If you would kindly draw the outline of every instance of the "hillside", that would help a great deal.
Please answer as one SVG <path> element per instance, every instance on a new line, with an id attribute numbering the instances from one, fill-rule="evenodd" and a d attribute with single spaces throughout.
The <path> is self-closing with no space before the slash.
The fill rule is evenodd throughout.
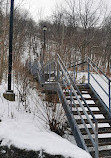
<path id="1" fill-rule="evenodd" d="M 48 154 L 51 155 L 62 155 L 63 157 L 80 158 L 90 158 L 91 156 L 87 153 L 81 149 L 71 143 L 67 140 L 54 133 L 49 130 L 44 121 L 40 118 L 35 115 L 37 113 L 37 109 L 33 102 L 35 94 L 36 95 L 38 102 L 38 106 L 41 106 L 42 102 L 35 90 L 30 89 L 30 93 L 33 94 L 29 96 L 30 98 L 30 111 L 26 111 L 23 106 L 22 103 L 19 103 L 17 93 L 16 94 L 16 101 L 14 102 L 10 102 L 6 100 L 2 96 L 7 87 L 6 82 L 5 84 L 4 80 L 0 86 L 0 120 L 1 118 L 0 126 L 0 138 L 1 142 L 0 151 L 1 158 L 6 156 L 8 150 L 11 149 L 14 155 L 14 151 L 19 151 L 18 157 L 16 158 L 22 158 L 20 157 L 20 153 L 24 153 L 23 151 L 25 150 L 25 155 L 27 154 L 26 153 L 35 152 L 36 150 L 36 154 L 43 151 Z M 15 89 L 16 92 L 18 91 Z M 5 148 L 8 147 L 9 149 Z"/>

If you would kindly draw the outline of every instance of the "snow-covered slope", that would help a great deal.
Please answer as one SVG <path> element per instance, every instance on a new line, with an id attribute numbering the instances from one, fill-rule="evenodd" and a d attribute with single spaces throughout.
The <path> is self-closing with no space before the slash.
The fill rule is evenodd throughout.
<path id="1" fill-rule="evenodd" d="M 2 95 L 6 91 L 7 87 L 6 83 L 2 82 L 2 85 L 0 85 L 0 119 L 2 120 L 0 123 L 0 140 L 2 140 L 1 146 L 2 145 L 9 145 L 7 146 L 13 145 L 16 147 L 21 149 L 32 150 L 36 151 L 43 150 L 48 153 L 54 155 L 62 155 L 66 157 L 79 158 L 91 158 L 91 156 L 85 151 L 79 148 L 71 143 L 67 140 L 52 132 L 46 128 L 45 122 L 35 116 L 33 112 L 29 113 L 24 110 L 24 108 L 21 103 L 19 104 L 16 95 L 16 101 L 14 102 L 10 102 L 4 99 Z M 32 96 L 36 95 L 36 99 L 40 100 L 40 99 L 35 92 L 34 90 L 29 103 L 32 108 L 32 111 L 34 111 L 34 106 L 32 100 L 33 100 Z"/>

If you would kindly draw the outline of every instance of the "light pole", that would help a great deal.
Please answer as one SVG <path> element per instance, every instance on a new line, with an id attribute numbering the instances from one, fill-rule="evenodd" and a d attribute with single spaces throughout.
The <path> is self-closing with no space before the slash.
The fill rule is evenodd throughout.
<path id="1" fill-rule="evenodd" d="M 13 34 L 13 18 L 14 4 L 14 0 L 11 0 L 10 9 L 10 20 L 9 35 L 9 52 L 8 67 L 8 91 L 7 89 L 6 93 L 3 94 L 4 98 L 8 99 L 6 100 L 14 101 L 15 99 L 15 94 L 14 94 L 12 89 L 11 91 L 11 85 L 12 71 L 12 48 Z"/>
<path id="2" fill-rule="evenodd" d="M 11 0 L 10 14 L 10 22 L 9 35 L 9 59 L 8 72 L 8 91 L 11 91 L 12 92 L 11 88 L 11 84 L 12 70 L 12 48 L 13 34 L 13 16 L 14 4 L 14 0 Z"/>
<path id="3" fill-rule="evenodd" d="M 44 38 L 43 51 L 43 61 L 44 63 L 44 59 L 46 48 L 46 35 L 47 27 L 45 25 L 43 26 Z"/>

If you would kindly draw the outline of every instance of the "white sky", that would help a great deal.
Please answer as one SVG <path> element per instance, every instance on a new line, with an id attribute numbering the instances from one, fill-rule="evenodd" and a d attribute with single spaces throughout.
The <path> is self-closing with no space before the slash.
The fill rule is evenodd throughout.
<path id="1" fill-rule="evenodd" d="M 29 10 L 29 13 L 30 11 L 32 15 L 35 20 L 37 20 L 41 17 L 40 16 L 43 18 L 44 17 L 50 16 L 55 8 L 56 4 L 59 4 L 59 6 L 62 2 L 62 4 L 66 1 L 64 0 L 15 0 L 15 5 L 19 3 L 18 2 L 24 7 L 22 8 L 25 8 Z"/>
<path id="2" fill-rule="evenodd" d="M 36 20 L 37 20 L 41 17 L 42 18 L 48 16 L 50 16 L 52 12 L 55 8 L 56 4 L 63 5 L 65 5 L 65 0 L 19 0 L 15 0 L 15 4 L 19 2 L 17 1 L 19 1 L 20 5 L 29 10 L 30 13 L 31 11 L 32 17 Z M 107 5 L 108 9 L 108 11 L 111 11 L 111 0 L 102 0 L 105 5 Z M 83 1 L 85 0 L 80 0 Z M 95 0 L 98 1 L 100 0 Z M 79 0 L 75 0 L 77 1 Z"/>

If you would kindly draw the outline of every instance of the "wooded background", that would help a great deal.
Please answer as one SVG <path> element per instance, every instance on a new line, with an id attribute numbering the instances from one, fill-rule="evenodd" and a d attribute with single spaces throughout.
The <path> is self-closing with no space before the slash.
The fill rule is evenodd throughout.
<path id="1" fill-rule="evenodd" d="M 14 10 L 14 24 L 13 47 L 13 64 L 21 60 L 26 52 L 28 53 L 28 58 L 31 58 L 32 54 L 37 59 L 43 47 L 43 26 L 45 25 L 47 26 L 46 37 L 46 47 L 45 58 L 52 58 L 54 54 L 58 53 L 66 63 L 71 64 L 71 62 L 76 60 L 80 58 L 84 58 L 85 56 L 89 56 L 106 74 L 111 75 L 111 13 L 107 14 L 107 10 L 101 2 L 95 7 L 93 0 L 85 0 L 84 5 L 81 0 L 78 0 L 79 4 L 76 4 L 75 0 L 65 0 L 66 6 L 64 7 L 60 6 L 56 6 L 56 10 L 52 12 L 52 16 L 51 16 L 44 20 L 41 18 L 37 23 L 33 20 L 29 12 L 25 10 L 21 10 L 18 6 Z M 2 79 L 3 73 L 7 69 L 8 57 L 9 30 L 9 19 L 10 5 L 8 0 L 0 0 L 0 79 Z"/>

